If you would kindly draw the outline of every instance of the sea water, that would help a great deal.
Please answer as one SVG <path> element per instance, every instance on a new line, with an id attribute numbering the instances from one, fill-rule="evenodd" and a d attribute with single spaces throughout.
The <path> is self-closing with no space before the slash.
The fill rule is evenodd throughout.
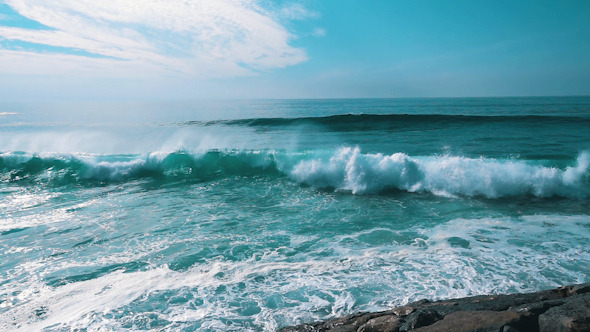
<path id="1" fill-rule="evenodd" d="M 590 97 L 563 97 L 555 98 L 383 99 L 335 100 L 267 100 L 171 102 L 93 102 L 1 103 L 0 107 L 0 330 L 197 330 L 275 330 L 283 326 L 329 318 L 361 311 L 381 310 L 424 298 L 441 299 L 473 295 L 531 291 L 590 281 Z"/>

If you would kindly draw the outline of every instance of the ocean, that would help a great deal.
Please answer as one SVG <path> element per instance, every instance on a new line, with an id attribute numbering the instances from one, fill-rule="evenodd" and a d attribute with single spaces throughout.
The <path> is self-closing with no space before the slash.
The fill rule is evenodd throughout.
<path id="1" fill-rule="evenodd" d="M 473 295 L 533 291 L 590 281 L 590 97 L 371 99 L 327 100 L 253 100 L 173 102 L 0 102 L 0 331 L 181 330 L 272 331 L 285 326 L 340 316 L 360 311 L 382 310 L 424 298 L 434 300 Z"/>

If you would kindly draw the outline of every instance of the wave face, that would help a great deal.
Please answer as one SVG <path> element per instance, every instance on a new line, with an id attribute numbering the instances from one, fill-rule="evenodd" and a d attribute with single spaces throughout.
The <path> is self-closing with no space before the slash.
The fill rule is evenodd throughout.
<path id="1" fill-rule="evenodd" d="M 15 183 L 32 181 L 60 185 L 82 183 L 123 181 L 148 178 L 170 180 L 208 181 L 235 176 L 245 178 L 256 176 L 277 177 L 286 177 L 298 183 L 318 188 L 348 191 L 354 194 L 377 194 L 394 190 L 416 193 L 428 193 L 445 196 L 455 195 L 494 198 L 514 196 L 559 197 L 582 199 L 590 196 L 589 166 L 590 162 L 590 153 L 582 152 L 574 165 L 561 169 L 519 160 L 507 160 L 450 156 L 412 157 L 400 152 L 391 155 L 377 154 L 365 154 L 357 147 L 347 147 L 331 152 L 290 153 L 273 151 L 210 151 L 203 153 L 175 152 L 167 154 L 153 153 L 142 156 L 118 156 L 100 157 L 55 155 L 39 156 L 16 153 L 4 154 L 0 156 L 1 181 Z"/>
<path id="2" fill-rule="evenodd" d="M 6 153 L 0 156 L 0 179 L 5 182 L 42 181 L 58 185 L 96 181 L 103 182 L 122 181 L 145 178 L 168 179 L 176 180 L 181 179 L 190 179 L 206 181 L 234 175 L 243 176 L 250 176 L 258 174 L 271 174 L 276 173 L 276 168 L 273 164 L 272 154 L 258 151 L 227 152 L 209 151 L 205 153 L 193 154 L 185 152 L 161 153 L 152 153 L 141 156 L 100 156 L 48 155 L 43 156 L 20 153 Z"/>

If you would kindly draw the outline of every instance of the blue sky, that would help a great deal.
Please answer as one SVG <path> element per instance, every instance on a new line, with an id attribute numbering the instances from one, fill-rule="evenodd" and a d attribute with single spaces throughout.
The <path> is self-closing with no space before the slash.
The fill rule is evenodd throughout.
<path id="1" fill-rule="evenodd" d="M 590 1 L 466 1 L 320 0 L 311 1 L 196 0 L 1 0 L 0 5 L 0 100 L 87 99 L 136 99 L 270 98 L 439 97 L 533 95 L 590 95 Z"/>

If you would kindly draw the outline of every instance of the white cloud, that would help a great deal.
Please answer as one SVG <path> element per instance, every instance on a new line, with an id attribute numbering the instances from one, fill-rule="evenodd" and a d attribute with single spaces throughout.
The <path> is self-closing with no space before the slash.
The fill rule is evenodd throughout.
<path id="1" fill-rule="evenodd" d="M 49 27 L 49 30 L 35 30 L 0 26 L 0 38 L 38 44 L 77 49 L 97 56 L 92 57 L 54 53 L 0 50 L 0 72 L 34 71 L 39 74 L 68 71 L 99 75 L 114 75 L 145 74 L 192 76 L 202 78 L 247 75 L 254 71 L 285 67 L 306 61 L 305 51 L 288 44 L 295 37 L 281 23 L 282 16 L 266 11 L 257 0 L 15 0 L 6 0 L 7 4 L 21 15 Z M 305 8 L 295 6 L 297 15 L 305 15 Z"/>

